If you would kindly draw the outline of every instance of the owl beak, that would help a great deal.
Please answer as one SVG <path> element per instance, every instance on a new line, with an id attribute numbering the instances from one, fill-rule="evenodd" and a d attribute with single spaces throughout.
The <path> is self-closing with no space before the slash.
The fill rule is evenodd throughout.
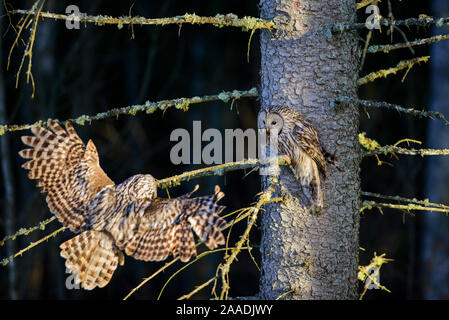
<path id="1" fill-rule="evenodd" d="M 266 133 L 269 134 L 269 127 L 266 127 Z"/>

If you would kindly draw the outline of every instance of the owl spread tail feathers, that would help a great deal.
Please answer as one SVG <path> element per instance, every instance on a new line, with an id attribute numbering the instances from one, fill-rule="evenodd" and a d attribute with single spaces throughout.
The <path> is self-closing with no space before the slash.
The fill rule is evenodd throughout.
<path id="1" fill-rule="evenodd" d="M 103 287 L 108 284 L 118 264 L 123 265 L 124 259 L 122 252 L 114 245 L 114 239 L 108 233 L 101 231 L 88 230 L 65 242 L 60 245 L 61 251 L 61 256 L 66 259 L 65 265 L 75 277 L 75 284 L 81 283 L 82 288 L 88 290 L 93 290 L 96 286 Z"/>

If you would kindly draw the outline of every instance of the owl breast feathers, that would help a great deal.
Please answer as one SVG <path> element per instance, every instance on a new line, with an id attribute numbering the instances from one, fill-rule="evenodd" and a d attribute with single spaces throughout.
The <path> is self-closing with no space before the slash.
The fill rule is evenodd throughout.
<path id="1" fill-rule="evenodd" d="M 292 109 L 284 106 L 270 106 L 265 110 L 261 110 L 259 114 L 258 124 L 259 128 L 266 129 L 271 144 L 276 139 L 279 155 L 286 155 L 290 158 L 295 178 L 301 181 L 302 186 L 312 184 L 315 192 L 315 203 L 319 208 L 323 207 L 323 199 L 320 175 L 325 179 L 327 174 L 327 163 L 334 163 L 335 159 L 332 155 L 325 151 L 322 145 L 317 131 L 310 121 L 304 118 L 304 116 Z"/>
<path id="2" fill-rule="evenodd" d="M 216 203 L 225 196 L 216 185 L 214 195 L 191 198 L 192 193 L 197 190 L 198 186 L 190 193 L 174 199 L 157 198 L 157 181 L 150 175 L 138 174 L 117 185 L 109 178 L 99 165 L 99 159 L 95 144 L 90 140 L 85 146 L 68 121 L 63 129 L 56 121 L 48 120 L 48 129 L 36 126 L 31 129 L 34 136 L 22 136 L 22 142 L 32 148 L 19 151 L 20 156 L 29 160 L 23 166 L 28 172 L 28 178 L 38 180 L 37 185 L 47 194 L 46 200 L 50 210 L 64 226 L 79 234 L 73 238 L 61 244 L 61 256 L 66 259 L 66 266 L 75 276 L 75 281 L 88 290 L 108 284 L 117 266 L 124 263 L 123 251 L 136 259 L 147 261 L 157 261 L 164 260 L 171 254 L 179 257 L 181 261 L 186 262 L 197 252 L 193 232 L 211 249 L 225 243 L 221 229 L 226 226 L 225 220 L 218 215 L 225 208 Z"/>

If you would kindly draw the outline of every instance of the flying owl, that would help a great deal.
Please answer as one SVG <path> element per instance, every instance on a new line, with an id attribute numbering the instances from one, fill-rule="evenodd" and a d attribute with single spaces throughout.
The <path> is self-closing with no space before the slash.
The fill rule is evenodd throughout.
<path id="1" fill-rule="evenodd" d="M 334 156 L 325 151 L 320 141 L 317 131 L 312 124 L 299 113 L 290 108 L 282 106 L 271 106 L 264 110 L 260 110 L 258 118 L 258 126 L 262 129 L 266 129 L 267 135 L 267 141 L 269 141 L 270 135 L 277 134 L 278 152 L 281 155 L 286 155 L 290 158 L 295 178 L 300 180 L 302 185 L 309 185 L 312 183 L 315 193 L 315 203 L 319 208 L 323 208 L 323 200 L 320 173 L 325 180 L 326 176 L 326 166 L 327 162 L 334 163 L 335 159 Z"/>
<path id="2" fill-rule="evenodd" d="M 92 139 L 85 145 L 68 121 L 64 129 L 53 120 L 47 120 L 48 129 L 37 126 L 30 128 L 34 136 L 22 136 L 22 142 L 32 148 L 19 151 L 20 156 L 30 160 L 23 164 L 23 168 L 28 169 L 28 178 L 38 180 L 37 186 L 47 193 L 46 200 L 50 210 L 65 227 L 78 234 L 73 238 L 61 244 L 61 256 L 66 259 L 66 266 L 75 276 L 75 283 L 80 283 L 83 288 L 89 290 L 107 285 L 118 265 L 123 265 L 124 261 L 123 251 L 136 259 L 147 261 L 164 261 L 169 255 L 178 256 L 184 263 L 197 253 L 193 232 L 211 249 L 225 243 L 221 230 L 226 224 L 225 220 L 218 215 L 224 208 L 216 203 L 225 196 L 216 185 L 214 195 L 191 198 L 192 193 L 198 190 L 198 185 L 193 191 L 178 198 L 166 199 L 157 197 L 157 183 L 154 177 L 148 174 L 138 174 L 117 185 L 105 173 L 100 166 L 98 153 Z"/>

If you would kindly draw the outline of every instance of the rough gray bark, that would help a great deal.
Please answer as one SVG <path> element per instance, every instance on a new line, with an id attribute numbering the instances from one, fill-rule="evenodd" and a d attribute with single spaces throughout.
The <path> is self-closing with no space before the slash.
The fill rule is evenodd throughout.
<path id="1" fill-rule="evenodd" d="M 449 244 L 447 240 L 447 231 L 449 227 L 449 221 L 446 215 L 437 215 L 427 212 L 423 218 L 422 241 L 422 252 L 421 259 L 423 286 L 423 297 L 427 299 L 449 299 Z M 449 66 L 449 43 L 444 40 L 430 46 L 431 64 L 430 63 L 431 84 L 430 109 L 447 115 L 447 106 L 449 98 L 449 80 L 447 73 Z M 448 157 L 428 157 L 427 162 L 425 196 L 433 202 L 442 203 L 449 203 L 449 161 Z M 449 132 L 445 126 L 437 121 L 428 121 L 428 148 L 449 148 Z M 439 17 L 443 17 L 449 15 L 449 3 L 445 0 L 432 0 L 432 14 Z M 432 34 L 443 34 L 448 32 L 448 27 L 438 28 L 432 27 Z"/>
<path id="2" fill-rule="evenodd" d="M 310 190 L 303 189 L 293 177 L 289 168 L 281 168 L 279 192 L 284 195 L 291 194 L 281 205 L 271 205 L 262 214 L 262 241 L 261 245 L 262 267 L 259 296 L 263 299 L 273 299 L 293 288 L 294 293 L 286 295 L 286 299 L 352 299 L 357 297 L 357 283 L 360 179 L 359 174 L 360 152 L 357 138 L 359 118 L 357 106 L 348 105 L 340 109 L 333 109 L 331 102 L 339 93 L 356 98 L 356 84 L 359 53 L 355 33 L 331 34 L 329 28 L 337 22 L 351 23 L 355 18 L 355 2 L 351 0 L 330 0 L 326 1 L 306 0 L 295 1 L 285 0 L 260 0 L 261 17 L 276 20 L 281 29 L 271 36 L 269 32 L 261 33 L 261 103 L 263 108 L 271 104 L 284 104 L 302 113 L 315 124 L 327 151 L 336 153 L 339 160 L 338 169 L 329 165 L 328 178 L 324 185 L 324 209 L 320 215 L 313 215 L 309 209 Z"/>

